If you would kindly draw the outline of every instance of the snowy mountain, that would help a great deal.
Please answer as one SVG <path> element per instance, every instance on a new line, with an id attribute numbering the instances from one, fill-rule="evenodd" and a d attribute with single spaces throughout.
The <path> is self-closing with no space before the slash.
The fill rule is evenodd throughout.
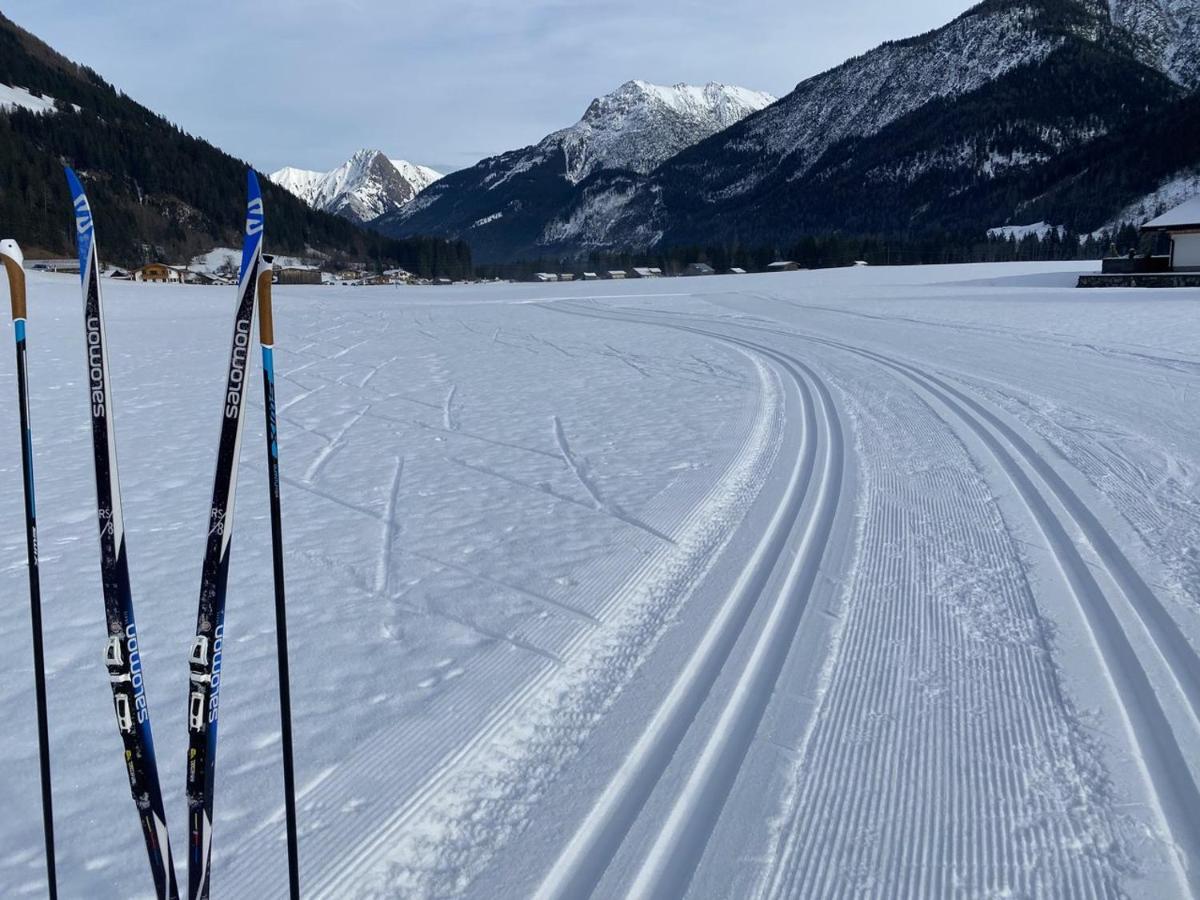
<path id="1" fill-rule="evenodd" d="M 771 95 L 725 84 L 661 86 L 634 80 L 593 101 L 576 124 L 548 135 L 537 144 L 481 161 L 477 165 L 445 177 L 413 203 L 376 221 L 375 227 L 387 234 L 450 233 L 469 235 L 474 246 L 485 246 L 493 234 L 503 243 L 529 230 L 539 234 L 548 218 L 569 199 L 576 187 L 598 172 L 613 170 L 645 174 L 691 145 L 721 131 L 775 102 Z"/>
<path id="2" fill-rule="evenodd" d="M 1137 37 L 1141 43 L 1140 54 L 1145 61 L 1167 74 L 1179 83 L 1194 88 L 1200 86 L 1200 5 L 1193 0 L 1109 0 L 1111 20 Z"/>
<path id="3" fill-rule="evenodd" d="M 907 40 L 894 41 L 801 83 L 788 96 L 653 165 L 587 165 L 587 153 L 572 153 L 571 137 L 586 130 L 589 118 L 531 148 L 482 162 L 472 180 L 448 182 L 399 214 L 376 223 L 386 233 L 402 235 L 421 230 L 468 239 L 480 259 L 530 258 L 604 250 L 737 242 L 773 245 L 811 233 L 916 234 L 946 229 L 981 234 L 998 225 L 1044 220 L 1089 231 L 1172 177 L 1173 170 L 1154 171 L 1156 181 L 1135 189 L 1135 177 L 1108 171 L 1085 151 L 1104 136 L 1119 134 L 1146 157 L 1167 152 L 1138 132 L 1200 85 L 1200 5 L 1193 0 L 986 0 L 941 28 Z M 538 178 L 538 162 L 553 158 L 557 179 Z M 1090 195 L 1101 181 L 1115 187 L 1111 198 Z M 1200 164 L 1200 151 L 1190 152 L 1178 166 Z M 1058 198 L 1057 208 L 1033 202 L 1044 194 Z M 1083 167 L 1099 179 L 1069 180 Z M 594 115 L 601 120 L 607 104 L 598 100 Z"/>
<path id="4" fill-rule="evenodd" d="M 365 223 L 402 207 L 442 175 L 432 169 L 402 160 L 391 160 L 379 150 L 358 150 L 346 163 L 329 172 L 322 172 L 286 167 L 271 174 L 270 179 L 313 207 L 361 223 Z"/>
<path id="5" fill-rule="evenodd" d="M 577 124 L 548 136 L 533 149 L 535 154 L 546 160 L 561 151 L 565 159 L 567 180 L 576 184 L 598 169 L 619 169 L 645 173 L 685 148 L 730 126 L 774 102 L 776 98 L 768 94 L 720 84 L 660 86 L 634 79 L 624 84 L 615 91 L 593 101 Z"/>

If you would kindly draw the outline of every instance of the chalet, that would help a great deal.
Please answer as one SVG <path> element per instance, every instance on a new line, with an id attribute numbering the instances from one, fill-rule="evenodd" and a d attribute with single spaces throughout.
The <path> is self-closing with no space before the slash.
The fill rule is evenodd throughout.
<path id="1" fill-rule="evenodd" d="M 792 261 L 776 261 L 768 265 L 766 271 L 771 272 L 783 272 L 798 271 L 800 268 L 798 264 Z"/>
<path id="2" fill-rule="evenodd" d="M 559 275 L 552 273 L 541 272 L 539 273 L 535 273 L 534 278 L 537 282 L 547 283 L 552 282 L 557 282 L 559 279 Z"/>
<path id="3" fill-rule="evenodd" d="M 733 267 L 728 270 L 728 274 L 737 275 L 743 275 L 748 274 L 744 268 L 737 267 Z"/>
<path id="4" fill-rule="evenodd" d="M 583 272 L 583 281 L 594 281 L 599 280 L 599 275 L 594 272 Z"/>
<path id="5" fill-rule="evenodd" d="M 1113 255 L 1103 260 L 1101 274 L 1080 275 L 1078 287 L 1200 287 L 1200 195 L 1143 224 L 1142 234 L 1158 237 L 1166 236 L 1170 242 L 1170 253 L 1165 255 L 1140 254 L 1131 250 L 1126 256 Z"/>
<path id="6" fill-rule="evenodd" d="M 183 283 L 185 270 L 162 263 L 149 263 L 131 272 L 134 281 L 154 283 Z"/>
<path id="7" fill-rule="evenodd" d="M 1200 272 L 1200 195 L 1167 212 L 1142 226 L 1142 233 L 1165 233 L 1170 237 L 1171 247 L 1168 267 L 1171 272 Z"/>
<path id="8" fill-rule="evenodd" d="M 690 263 L 683 271 L 683 276 L 703 276 L 714 275 L 715 271 L 712 266 L 706 263 Z"/>
<path id="9" fill-rule="evenodd" d="M 561 282 L 571 282 L 575 280 L 575 276 L 574 273 L 562 273 L 558 275 L 558 280 Z"/>
<path id="10" fill-rule="evenodd" d="M 605 273 L 605 277 L 610 280 L 623 280 L 627 278 L 627 273 L 623 270 L 610 270 Z"/>
<path id="11" fill-rule="evenodd" d="M 632 269 L 633 277 L 638 278 L 657 278 L 663 275 L 661 268 L 653 267 L 636 267 Z"/>

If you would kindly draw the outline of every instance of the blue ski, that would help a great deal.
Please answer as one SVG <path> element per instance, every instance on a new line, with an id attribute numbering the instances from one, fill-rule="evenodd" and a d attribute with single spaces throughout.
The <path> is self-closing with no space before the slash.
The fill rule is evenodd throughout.
<path id="1" fill-rule="evenodd" d="M 189 658 L 190 676 L 188 711 L 189 743 L 187 765 L 187 793 L 189 817 L 189 897 L 195 900 L 209 897 L 215 762 L 227 583 L 237 475 L 245 407 L 247 366 L 251 347 L 259 274 L 262 265 L 263 203 L 255 174 L 249 171 L 246 219 L 233 338 L 221 411 L 221 425 L 205 559 L 203 564 L 196 633 Z"/>
<path id="2" fill-rule="evenodd" d="M 65 169 L 73 200 L 84 309 L 89 402 L 92 428 L 103 591 L 108 633 L 104 656 L 111 683 L 118 726 L 124 746 L 124 757 L 133 797 L 141 822 L 157 897 L 177 900 L 178 892 L 157 768 L 130 586 L 118 476 L 111 397 L 106 356 L 107 348 L 94 227 L 88 199 L 74 171 Z"/>

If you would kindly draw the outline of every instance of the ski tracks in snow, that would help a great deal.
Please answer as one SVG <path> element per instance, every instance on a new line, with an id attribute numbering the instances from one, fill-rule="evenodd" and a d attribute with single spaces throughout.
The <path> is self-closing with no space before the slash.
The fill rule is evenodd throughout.
<path id="1" fill-rule="evenodd" d="M 643 898 L 678 895 L 690 879 L 759 724 L 806 607 L 807 597 L 819 570 L 839 498 L 844 461 L 841 427 L 828 390 L 811 370 L 784 355 L 728 337 L 728 341 L 772 360 L 793 381 L 803 401 L 803 445 L 793 464 L 789 481 L 774 515 L 729 598 L 720 609 L 627 756 L 539 886 L 536 896 L 542 900 L 589 895 L 597 886 L 679 748 L 701 707 L 711 702 L 719 710 L 717 727 L 709 736 L 687 780 L 671 803 L 665 823 L 635 876 L 628 895 Z M 750 655 L 733 675 L 735 686 L 729 694 L 713 695 L 712 690 L 757 606 L 768 607 Z"/>

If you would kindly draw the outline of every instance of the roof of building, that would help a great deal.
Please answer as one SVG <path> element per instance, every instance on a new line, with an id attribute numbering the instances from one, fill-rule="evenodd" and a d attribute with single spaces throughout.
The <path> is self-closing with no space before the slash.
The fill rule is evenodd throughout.
<path id="1" fill-rule="evenodd" d="M 1197 196 L 1143 225 L 1143 230 L 1167 230 L 1175 228 L 1200 227 L 1200 196 Z"/>

